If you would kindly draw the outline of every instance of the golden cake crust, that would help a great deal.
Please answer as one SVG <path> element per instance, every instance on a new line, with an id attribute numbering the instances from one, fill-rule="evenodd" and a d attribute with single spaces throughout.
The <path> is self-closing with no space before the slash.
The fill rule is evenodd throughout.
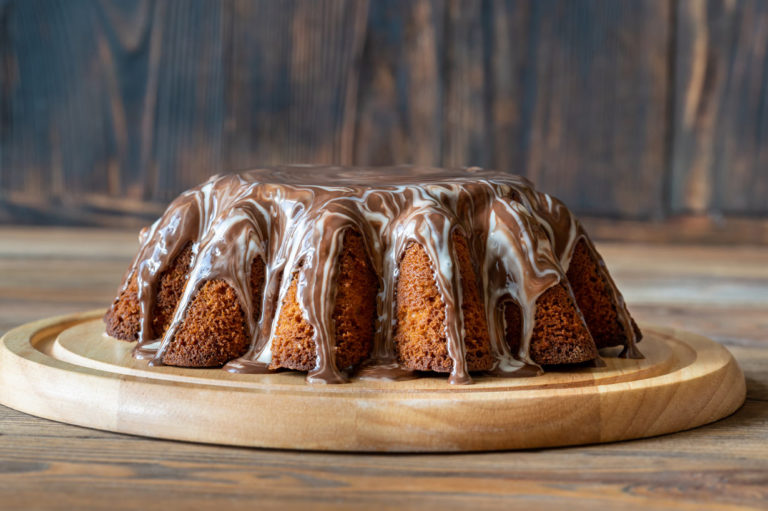
<path id="1" fill-rule="evenodd" d="M 597 350 L 589 331 L 577 308 L 567 283 L 561 283 L 546 291 L 537 301 L 535 324 L 531 341 L 530 351 L 532 359 L 538 364 L 545 365 L 570 364 L 581 363 L 597 358 Z M 515 353 L 519 350 L 522 324 L 521 320 L 520 307 L 512 302 L 505 305 L 505 316 L 507 327 L 506 338 L 512 352 Z"/>
<path id="2" fill-rule="evenodd" d="M 574 251 L 567 274 L 567 278 L 572 288 L 577 304 L 583 315 L 598 349 L 602 348 L 622 345 L 626 344 L 627 334 L 617 316 L 619 306 L 613 296 L 604 270 L 601 269 L 601 261 L 597 260 L 590 252 L 584 240 L 579 240 Z M 634 320 L 630 318 L 632 327 L 639 341 L 642 335 Z"/>
<path id="3" fill-rule="evenodd" d="M 353 231 L 348 231 L 345 235 L 343 248 L 338 261 L 339 266 L 338 285 L 333 316 L 336 340 L 334 351 L 336 364 L 339 369 L 344 369 L 358 364 L 369 356 L 373 341 L 376 313 L 376 293 L 378 285 L 377 278 L 371 267 L 361 235 Z M 313 369 L 316 364 L 316 348 L 312 336 L 314 331 L 303 316 L 296 297 L 298 275 L 294 274 L 291 284 L 285 297 L 272 342 L 272 360 L 270 365 L 272 369 L 283 368 L 306 371 Z"/>
<path id="4" fill-rule="evenodd" d="M 448 354 L 445 332 L 445 306 L 441 300 L 434 277 L 434 270 L 426 252 L 420 245 L 413 243 L 406 250 L 401 262 L 396 294 L 397 298 L 397 325 L 394 338 L 398 361 L 408 369 L 425 371 L 448 372 L 452 369 L 452 362 Z M 466 360 L 470 371 L 490 370 L 493 365 L 487 327 L 475 272 L 472 265 L 466 237 L 454 232 L 453 238 L 461 279 L 463 299 L 462 310 L 464 317 Z"/>

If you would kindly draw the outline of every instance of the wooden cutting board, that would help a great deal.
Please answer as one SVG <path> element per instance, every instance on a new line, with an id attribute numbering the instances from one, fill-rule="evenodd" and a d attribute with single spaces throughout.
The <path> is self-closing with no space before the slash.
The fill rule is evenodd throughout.
<path id="1" fill-rule="evenodd" d="M 0 339 L 0 403 L 36 416 L 92 428 L 159 438 L 231 445 L 297 449 L 355 451 L 465 451 L 533 448 L 617 441 L 669 433 L 700 426 L 731 414 L 745 401 L 745 381 L 740 369 L 726 348 L 706 338 L 678 330 L 651 325 L 641 325 L 645 337 L 640 345 L 645 360 L 627 360 L 605 355 L 606 366 L 550 372 L 538 377 L 507 379 L 477 377 L 473 386 L 451 386 L 445 377 L 428 377 L 403 382 L 357 381 L 342 385 L 306 385 L 303 373 L 287 372 L 264 375 L 231 374 L 218 369 L 187 369 L 150 366 L 131 357 L 132 344 L 105 336 L 100 310 L 87 313 L 45 319 L 16 328 Z"/>

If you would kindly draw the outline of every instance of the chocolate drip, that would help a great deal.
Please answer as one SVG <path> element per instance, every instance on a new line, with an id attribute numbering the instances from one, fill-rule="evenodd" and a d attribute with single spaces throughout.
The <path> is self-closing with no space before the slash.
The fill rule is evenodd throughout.
<path id="1" fill-rule="evenodd" d="M 358 379 L 365 380 L 404 381 L 418 378 L 416 371 L 405 369 L 395 362 L 385 363 L 371 361 L 364 364 L 356 371 L 355 375 Z"/>
<path id="2" fill-rule="evenodd" d="M 565 277 L 554 256 L 549 239 L 534 217 L 522 204 L 494 198 L 490 210 L 487 240 L 483 270 L 483 286 L 486 291 L 486 309 L 491 345 L 495 352 L 497 360 L 497 371 L 516 372 L 523 365 L 536 366 L 529 353 L 536 308 L 536 301 L 541 294 L 561 281 Z M 506 329 L 503 325 L 503 303 L 511 298 L 521 307 L 522 327 L 521 341 L 518 353 L 510 354 L 504 336 Z"/>
<path id="3" fill-rule="evenodd" d="M 529 353 L 537 297 L 563 280 L 578 239 L 583 239 L 600 266 L 619 307 L 619 318 L 629 338 L 622 356 L 638 357 L 635 332 L 621 296 L 581 226 L 560 201 L 535 190 L 529 181 L 513 175 L 473 169 L 448 171 L 440 169 L 405 167 L 382 169 L 294 166 L 254 170 L 237 175 L 217 176 L 176 198 L 162 217 L 140 235 L 141 248 L 123 282 L 124 289 L 136 275 L 142 325 L 135 354 L 144 357 L 154 354 L 151 363 L 160 365 L 200 287 L 209 280 L 221 279 L 232 287 L 241 305 L 251 343 L 247 354 L 224 367 L 233 372 L 266 372 L 271 359 L 271 339 L 293 276 L 297 275 L 297 300 L 304 317 L 313 330 L 317 366 L 307 375 L 310 382 L 339 383 L 347 380 L 334 361 L 335 337 L 332 316 L 336 297 L 337 263 L 346 231 L 353 230 L 362 235 L 373 268 L 379 278 L 377 329 L 371 359 L 360 372 L 371 377 L 408 378 L 411 373 L 398 368 L 392 339 L 395 319 L 395 287 L 400 259 L 411 242 L 421 244 L 431 261 L 437 288 L 445 310 L 444 330 L 451 367 L 450 383 L 471 383 L 466 360 L 462 288 L 453 239 L 456 230 L 467 239 L 480 275 L 492 350 L 497 362 L 491 374 L 518 375 L 539 372 Z M 161 275 L 188 243 L 192 245 L 192 259 L 187 282 L 171 323 L 158 344 L 151 323 L 155 292 Z M 523 320 L 520 350 L 511 354 L 505 339 L 504 304 L 513 299 L 520 306 Z M 260 318 L 254 319 L 253 296 L 249 286 L 252 261 L 259 256 L 265 262 L 265 281 Z"/>

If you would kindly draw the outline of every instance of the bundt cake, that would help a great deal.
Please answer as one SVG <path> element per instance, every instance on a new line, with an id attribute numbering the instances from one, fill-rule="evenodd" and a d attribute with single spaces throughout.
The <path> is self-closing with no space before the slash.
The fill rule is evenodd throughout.
<path id="1" fill-rule="evenodd" d="M 598 349 L 623 345 L 621 357 L 642 357 L 635 344 L 642 338 L 602 260 L 578 221 L 559 200 L 538 191 L 523 177 L 473 168 L 452 170 L 411 167 L 375 168 L 284 166 L 216 177 L 180 195 L 152 226 L 141 230 L 139 251 L 125 275 L 116 299 L 105 315 L 106 333 L 118 339 L 138 342 L 133 354 L 157 364 L 191 367 L 221 367 L 232 372 L 263 372 L 284 369 L 307 371 L 309 382 L 340 383 L 355 375 L 362 378 L 407 378 L 424 371 L 450 374 L 450 383 L 471 383 L 470 372 L 511 377 L 555 365 L 584 363 L 599 360 Z"/>

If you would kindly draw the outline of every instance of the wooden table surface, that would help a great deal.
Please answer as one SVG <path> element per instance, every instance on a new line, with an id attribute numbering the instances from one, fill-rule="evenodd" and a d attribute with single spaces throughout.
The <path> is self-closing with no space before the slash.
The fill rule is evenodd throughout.
<path id="1" fill-rule="evenodd" d="M 471 454 L 414 455 L 382 455 L 298 452 L 224 447 L 155 440 L 87 429 L 36 418 L 0 406 L 0 509 L 164 509 L 179 507 L 211 509 L 298 507 L 345 509 L 433 507 L 481 509 L 507 507 L 610 509 L 723 509 L 768 508 L 768 247 L 717 247 L 603 243 L 598 245 L 637 319 L 696 331 L 727 345 L 746 374 L 748 393 L 746 405 L 732 416 L 700 429 L 643 440 L 572 448 Z M 135 233 L 91 230 L 10 228 L 0 228 L 0 333 L 33 319 L 107 306 L 136 247 Z"/>

